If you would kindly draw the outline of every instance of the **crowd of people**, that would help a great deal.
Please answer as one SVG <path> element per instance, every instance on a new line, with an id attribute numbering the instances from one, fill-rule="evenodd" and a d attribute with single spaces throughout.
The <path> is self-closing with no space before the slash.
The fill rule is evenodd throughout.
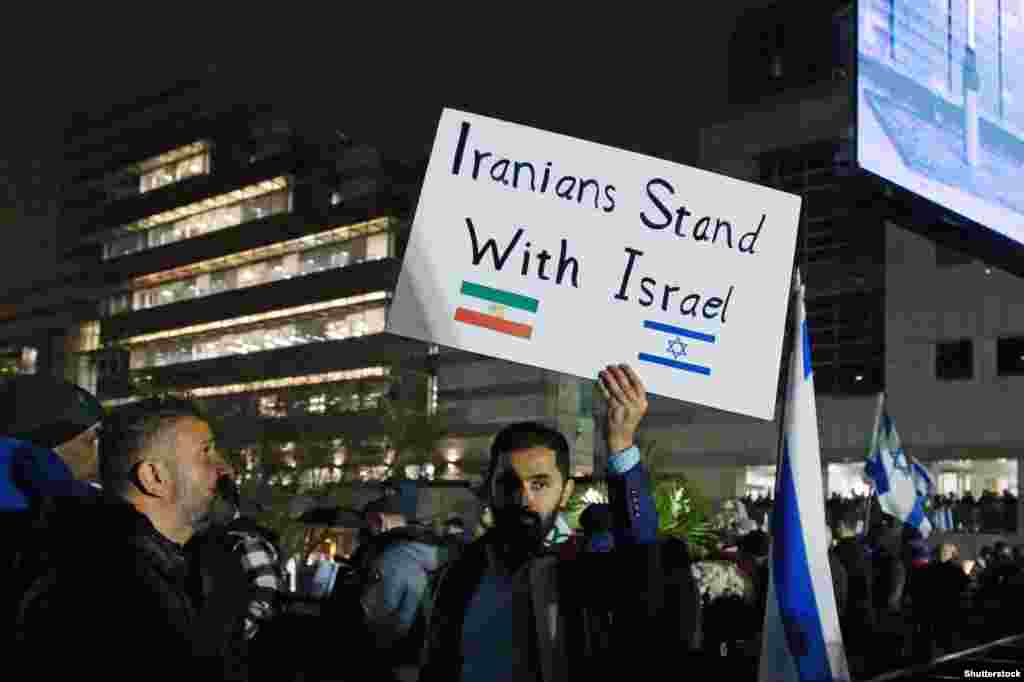
<path id="1" fill-rule="evenodd" d="M 656 506 L 633 436 L 648 407 L 642 383 L 629 367 L 613 366 L 601 373 L 599 384 L 608 402 L 609 502 L 590 505 L 580 516 L 581 533 L 572 533 L 560 513 L 573 493 L 568 443 L 562 434 L 537 422 L 509 425 L 496 436 L 481 501 L 486 510 L 475 529 L 455 520 L 437 528 L 402 517 L 392 497 L 368 504 L 354 555 L 338 561 L 331 579 L 322 586 L 316 614 L 294 609 L 293 588 L 276 536 L 247 517 L 231 469 L 218 454 L 210 424 L 189 400 L 152 398 L 104 412 L 93 396 L 73 385 L 42 377 L 17 377 L 0 386 L 4 438 L 0 438 L 0 519 L 8 539 L 0 559 L 8 577 L 0 591 L 0 615 L 18 661 L 51 677 L 80 673 L 89 661 L 106 660 L 105 677 L 137 678 L 136 660 L 158 668 L 162 676 L 217 680 L 557 681 L 627 673 L 637 656 L 653 667 L 677 668 L 684 657 L 713 657 L 720 669 L 754 673 L 767 597 L 770 498 L 745 499 L 741 521 L 719 549 L 748 579 L 751 589 L 739 598 L 703 598 L 685 541 L 659 534 Z M 865 499 L 828 499 L 829 560 L 845 647 L 855 676 L 862 677 L 1011 632 L 1016 607 L 1024 602 L 1024 550 L 999 542 L 965 562 L 951 543 L 930 551 L 921 534 L 881 514 L 865 515 Z M 994 505 L 989 498 L 974 504 L 961 499 L 965 519 Z M 344 667 L 325 654 L 341 646 L 348 652 Z"/>
<path id="2" fill-rule="evenodd" d="M 843 641 L 854 677 L 864 678 L 1017 633 L 1015 614 L 1024 603 L 1024 546 L 1014 546 L 1001 539 L 981 548 L 976 558 L 962 561 L 959 547 L 949 540 L 930 547 L 920 532 L 876 511 L 868 514 L 869 497 L 832 498 L 827 502 L 829 561 Z M 769 570 L 767 563 L 771 544 L 765 517 L 758 521 L 760 511 L 770 510 L 771 499 L 746 499 L 744 518 L 739 521 L 730 546 L 723 547 L 717 558 L 729 557 L 749 579 L 753 589 L 745 597 L 733 596 L 703 604 L 703 648 L 709 653 L 720 650 L 723 654 L 746 659 L 749 671 L 755 671 L 764 616 Z"/>
<path id="3" fill-rule="evenodd" d="M 656 506 L 634 437 L 648 405 L 644 386 L 632 368 L 615 364 L 600 373 L 598 384 L 608 405 L 605 430 L 609 452 L 608 505 L 588 510 L 581 537 L 570 532 L 561 513 L 573 492 L 568 441 L 561 433 L 537 422 L 507 425 L 495 438 L 483 496 L 489 512 L 471 542 L 394 518 L 390 510 L 366 510 L 367 526 L 347 570 L 335 580 L 312 627 L 303 627 L 289 608 L 287 579 L 276 537 L 244 515 L 231 468 L 220 456 L 210 424 L 189 400 L 168 397 L 147 399 L 105 412 L 93 396 L 77 386 L 43 377 L 16 377 L 0 385 L 0 516 L 7 532 L 0 563 L 7 577 L 0 591 L 0 613 L 13 657 L 7 663 L 54 678 L 72 677 L 99 664 L 106 679 L 135 679 L 150 672 L 173 679 L 232 680 L 563 680 L 628 673 L 636 655 L 655 668 L 678 664 L 679 655 L 695 646 L 696 593 L 685 542 L 659 536 Z M 344 667 L 333 656 L 341 647 L 347 653 Z"/>
<path id="4" fill-rule="evenodd" d="M 970 490 L 958 495 L 952 492 L 942 495 L 935 495 L 930 498 L 927 513 L 931 525 L 935 530 L 990 534 L 1017 533 L 1018 498 L 1007 489 L 1000 494 L 987 489 L 976 498 Z M 826 500 L 826 513 L 831 525 L 835 526 L 835 520 L 845 515 L 851 510 L 858 510 L 865 519 L 882 513 L 880 507 L 867 495 L 852 493 L 844 496 L 834 491 Z M 760 526 L 765 527 L 772 508 L 772 499 L 770 495 L 748 495 L 738 499 L 743 503 L 747 515 Z M 873 509 L 866 509 L 870 503 Z"/>

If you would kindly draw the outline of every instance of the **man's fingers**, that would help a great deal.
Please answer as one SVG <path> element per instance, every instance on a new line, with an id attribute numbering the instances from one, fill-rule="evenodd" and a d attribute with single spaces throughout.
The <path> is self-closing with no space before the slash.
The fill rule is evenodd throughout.
<path id="1" fill-rule="evenodd" d="M 639 397 L 645 395 L 646 391 L 643 383 L 636 371 L 630 365 L 621 365 L 630 383 Z"/>
<path id="2" fill-rule="evenodd" d="M 599 387 L 602 394 L 606 401 L 610 401 L 611 397 L 608 389 L 605 384 L 606 382 L 605 376 L 602 371 L 599 375 L 597 383 Z"/>
<path id="3" fill-rule="evenodd" d="M 621 366 L 611 366 L 608 373 L 614 378 L 615 386 L 618 391 L 618 396 L 625 401 L 634 402 L 638 397 L 631 384 L 628 376 Z"/>
<path id="4" fill-rule="evenodd" d="M 625 402 L 625 398 L 623 390 L 617 378 L 614 373 L 613 368 L 609 367 L 601 373 L 602 383 L 609 394 L 617 400 L 621 402 Z"/>

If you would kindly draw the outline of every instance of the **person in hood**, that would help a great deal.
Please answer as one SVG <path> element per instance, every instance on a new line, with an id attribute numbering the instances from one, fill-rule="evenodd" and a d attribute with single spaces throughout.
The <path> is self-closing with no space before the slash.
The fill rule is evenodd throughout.
<path id="1" fill-rule="evenodd" d="M 99 489 L 91 484 L 97 477 L 97 436 L 103 413 L 101 405 L 90 393 L 68 382 L 40 375 L 19 375 L 0 382 L 0 532 L 4 539 L 0 552 L 0 574 L 6 576 L 0 590 L 0 637 L 14 629 L 21 601 L 31 585 L 50 565 L 52 552 L 62 541 L 61 525 L 80 516 L 80 506 L 98 501 Z"/>
<path id="2" fill-rule="evenodd" d="M 447 546 L 431 530 L 413 525 L 392 525 L 375 540 L 383 548 L 372 558 L 368 559 L 367 573 L 372 576 L 363 589 L 360 601 L 375 660 L 381 665 L 375 666 L 381 678 L 413 682 L 418 678 L 420 658 L 426 634 L 426 625 L 432 593 L 432 578 L 447 559 Z"/>
<path id="3" fill-rule="evenodd" d="M 71 383 L 43 375 L 19 375 L 0 382 L 0 511 L 27 511 L 43 497 L 93 497 L 97 496 L 98 464 L 97 438 L 103 417 L 103 408 L 97 399 L 87 391 Z"/>

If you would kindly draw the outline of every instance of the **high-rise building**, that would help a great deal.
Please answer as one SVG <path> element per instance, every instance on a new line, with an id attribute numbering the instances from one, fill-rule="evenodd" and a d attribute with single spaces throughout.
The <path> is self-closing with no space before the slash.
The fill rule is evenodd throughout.
<path id="1" fill-rule="evenodd" d="M 320 439 L 342 451 L 340 436 L 373 433 L 377 423 L 371 413 L 383 396 L 414 389 L 391 373 L 396 358 L 425 357 L 425 345 L 383 334 L 387 309 L 399 265 L 397 257 L 403 225 L 407 224 L 418 168 L 382 160 L 373 148 L 350 141 L 341 132 L 299 123 L 273 109 L 234 105 L 217 97 L 212 84 L 192 82 L 69 130 L 65 144 L 65 171 L 59 220 L 60 264 L 45 286 L 8 293 L 2 336 L 13 349 L 36 349 L 35 370 L 65 377 L 93 391 L 108 405 L 130 401 L 149 391 L 188 391 L 224 423 L 225 448 L 270 441 L 285 449 L 296 440 Z"/>
<path id="2" fill-rule="evenodd" d="M 732 36 L 730 62 L 730 113 L 700 132 L 700 164 L 703 168 L 802 195 L 803 205 L 796 257 L 807 287 L 807 308 L 824 464 L 829 488 L 835 492 L 866 491 L 861 468 L 870 443 L 878 394 L 883 390 L 906 450 L 930 465 L 942 492 L 1016 489 L 1024 430 L 1012 413 L 1024 390 L 1020 382 L 1024 327 L 1024 286 L 1019 278 L 949 247 L 947 226 L 884 181 L 854 168 L 854 9 L 850 2 L 819 3 L 786 2 L 743 14 Z M 704 409 L 691 414 L 689 427 L 659 429 L 653 435 L 671 452 L 670 462 L 700 481 L 712 497 L 771 490 L 778 435 L 777 425 Z M 997 9 L 1009 20 L 1020 22 L 1019 8 L 1003 2 Z M 890 3 L 876 3 L 884 12 Z"/>
<path id="3" fill-rule="evenodd" d="M 383 331 L 426 158 L 396 162 L 345 136 L 343 116 L 334 128 L 278 106 L 261 106 L 219 92 L 217 81 L 184 83 L 70 127 L 66 137 L 58 232 L 60 254 L 58 270 L 41 278 L 45 284 L 8 292 L 0 309 L 0 338 L 8 347 L 6 372 L 36 371 L 63 376 L 95 392 L 107 405 L 117 405 L 153 391 L 188 392 L 223 424 L 222 447 L 258 451 L 263 445 L 277 449 L 287 458 L 297 441 L 322 443 L 343 459 L 345 438 L 379 435 L 381 397 L 401 395 L 427 411 L 446 414 L 450 435 L 438 445 L 435 462 L 405 473 L 435 478 L 477 478 L 484 468 L 491 438 L 504 424 L 527 419 L 548 422 L 574 437 L 575 472 L 589 474 L 593 457 L 592 382 L 392 336 Z M 383 475 L 388 459 L 360 467 L 365 479 Z"/>

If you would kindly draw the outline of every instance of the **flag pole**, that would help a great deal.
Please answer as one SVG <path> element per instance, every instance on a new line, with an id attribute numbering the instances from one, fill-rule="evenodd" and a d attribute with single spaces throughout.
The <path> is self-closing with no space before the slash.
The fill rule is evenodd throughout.
<path id="1" fill-rule="evenodd" d="M 873 455 L 879 427 L 880 427 L 882 414 L 884 408 L 885 394 L 884 390 L 879 393 L 875 417 L 874 426 L 869 445 L 869 457 Z M 873 504 L 877 496 L 877 490 L 872 480 L 871 485 L 871 493 L 868 498 L 865 511 L 864 534 L 866 537 L 870 529 L 870 521 Z"/>
<path id="2" fill-rule="evenodd" d="M 791 281 L 791 289 L 786 318 L 781 368 L 782 372 L 779 382 L 777 397 L 777 402 L 780 406 L 777 439 L 777 450 L 775 484 L 773 504 L 773 510 L 778 503 L 778 485 L 782 463 L 782 455 L 784 447 L 788 390 L 791 371 L 790 365 L 795 343 L 799 340 L 793 332 L 792 324 L 796 311 L 795 302 L 799 294 L 802 284 L 798 265 L 794 263 Z"/>

